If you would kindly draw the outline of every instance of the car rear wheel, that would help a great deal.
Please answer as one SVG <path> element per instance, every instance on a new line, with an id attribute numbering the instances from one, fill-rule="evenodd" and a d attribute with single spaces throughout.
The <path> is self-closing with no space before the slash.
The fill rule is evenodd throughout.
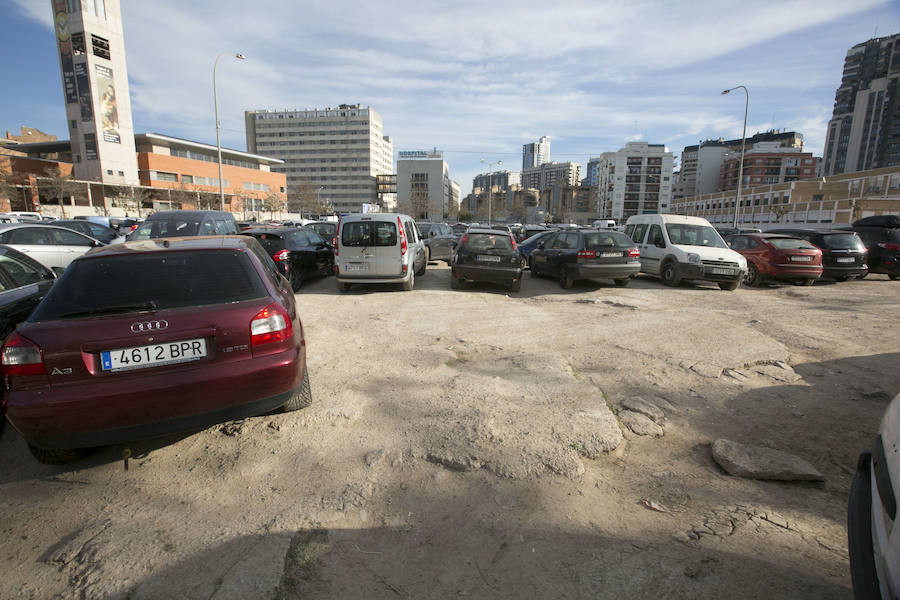
<path id="1" fill-rule="evenodd" d="M 510 291 L 513 292 L 519 292 L 521 289 L 521 279 L 517 279 L 516 281 L 510 283 Z"/>
<path id="2" fill-rule="evenodd" d="M 869 271 L 867 271 L 857 276 L 858 279 L 864 279 L 869 273 Z"/>
<path id="3" fill-rule="evenodd" d="M 520 256 L 520 267 L 524 272 L 524 269 L 528 266 L 528 262 L 526 258 L 524 256 Z"/>
<path id="4" fill-rule="evenodd" d="M 68 463 L 83 457 L 90 452 L 86 449 L 49 449 L 41 448 L 28 444 L 29 449 L 34 457 L 42 464 L 53 465 Z"/>
<path id="5" fill-rule="evenodd" d="M 795 285 L 804 286 L 812 286 L 816 280 L 812 279 L 803 279 L 805 280 L 800 280 L 795 282 Z"/>
<path id="6" fill-rule="evenodd" d="M 625 278 L 623 279 L 615 279 L 614 282 L 616 286 L 621 287 L 623 287 L 628 286 L 631 280 L 630 278 Z"/>
<path id="7" fill-rule="evenodd" d="M 450 285 L 451 289 L 460 289 L 461 285 L 461 280 L 456 276 L 455 272 L 451 270 L 450 279 Z"/>
<path id="8" fill-rule="evenodd" d="M 338 290 L 341 292 L 345 292 L 349 291 L 350 287 L 351 284 L 344 282 L 337 281 Z"/>
<path id="9" fill-rule="evenodd" d="M 759 286 L 762 282 L 762 278 L 756 266 L 753 262 L 748 262 L 748 269 L 747 273 L 744 278 L 744 283 L 749 286 Z"/>
<path id="10" fill-rule="evenodd" d="M 311 391 L 310 387 L 308 370 L 307 369 L 298 391 L 282 406 L 283 412 L 292 412 L 309 406 L 312 402 Z"/>
<path id="11" fill-rule="evenodd" d="M 678 272 L 678 268 L 677 264 L 674 260 L 670 260 L 663 265 L 661 272 L 661 280 L 664 285 L 673 287 L 679 285 L 681 278 Z"/>
<path id="12" fill-rule="evenodd" d="M 561 265 L 559 269 L 558 276 L 558 280 L 559 284 L 563 289 L 567 289 L 571 288 L 574 282 L 570 272 L 565 266 L 566 265 Z"/>
<path id="13" fill-rule="evenodd" d="M 402 283 L 403 289 L 405 291 L 413 291 L 414 287 L 415 272 L 412 272 L 407 280 Z"/>
<path id="14" fill-rule="evenodd" d="M 292 270 L 290 274 L 290 284 L 293 291 L 295 292 L 299 291 L 302 284 L 302 276 L 299 270 Z"/>
<path id="15" fill-rule="evenodd" d="M 727 291 L 733 291 L 737 289 L 740 285 L 740 281 L 735 281 L 731 282 L 718 282 L 720 289 Z"/>

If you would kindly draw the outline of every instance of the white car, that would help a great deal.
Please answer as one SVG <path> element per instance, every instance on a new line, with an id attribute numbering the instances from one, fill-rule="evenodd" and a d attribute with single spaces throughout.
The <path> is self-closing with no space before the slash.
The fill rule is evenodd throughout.
<path id="1" fill-rule="evenodd" d="M 640 252 L 641 272 L 659 277 L 664 285 L 675 286 L 682 280 L 703 280 L 717 283 L 722 290 L 733 290 L 738 287 L 747 271 L 747 260 L 740 254 L 730 249 L 718 232 L 704 218 L 667 214 L 648 214 L 629 217 L 624 231 L 637 245 Z"/>
<path id="2" fill-rule="evenodd" d="M 16 224 L 0 224 L 0 244 L 4 244 L 24 253 L 45 266 L 57 272 L 61 272 L 75 259 L 95 248 L 103 245 L 100 241 L 70 229 L 50 225 L 22 223 Z"/>
<path id="3" fill-rule="evenodd" d="M 893 600 L 900 597 L 900 525 L 897 513 L 897 501 L 900 494 L 900 393 L 889 405 L 880 425 L 879 433 L 874 440 L 872 450 L 860 455 L 856 474 L 851 487 L 848 510 L 848 544 L 854 598 Z"/>
<path id="4" fill-rule="evenodd" d="M 419 238 L 417 227 L 409 215 L 390 213 L 347 214 L 341 218 L 335 237 L 335 274 L 339 290 L 348 291 L 352 283 L 400 283 L 405 291 L 413 290 L 415 277 L 423 275 L 427 266 L 424 240 Z"/>

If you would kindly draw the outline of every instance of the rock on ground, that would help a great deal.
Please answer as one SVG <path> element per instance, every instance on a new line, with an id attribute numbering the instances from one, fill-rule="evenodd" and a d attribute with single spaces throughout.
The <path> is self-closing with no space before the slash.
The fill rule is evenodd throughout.
<path id="1" fill-rule="evenodd" d="M 632 397 L 623 401 L 622 405 L 625 409 L 642 414 L 649 418 L 656 423 L 658 423 L 665 418 L 665 414 L 663 410 L 654 404 L 647 401 L 640 397 Z"/>
<path id="2" fill-rule="evenodd" d="M 621 422 L 637 435 L 659 437 L 663 436 L 664 432 L 662 428 L 645 415 L 629 410 L 622 410 L 618 416 Z"/>
<path id="3" fill-rule="evenodd" d="M 825 482 L 825 477 L 808 462 L 794 455 L 771 449 L 746 445 L 724 439 L 716 439 L 712 445 L 712 455 L 716 462 L 731 475 L 745 478 L 788 481 L 795 480 Z"/>

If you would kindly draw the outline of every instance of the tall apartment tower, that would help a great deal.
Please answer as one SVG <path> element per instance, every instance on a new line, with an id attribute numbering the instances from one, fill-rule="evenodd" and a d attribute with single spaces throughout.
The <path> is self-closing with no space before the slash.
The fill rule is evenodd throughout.
<path id="1" fill-rule="evenodd" d="M 523 145 L 523 155 L 522 170 L 539 166 L 550 161 L 550 136 L 542 136 L 538 142 Z"/>
<path id="2" fill-rule="evenodd" d="M 72 149 L 73 171 L 76 179 L 114 184 L 139 185 L 120 5 L 119 0 L 51 0 L 58 48 L 67 120 Z"/>
<path id="3" fill-rule="evenodd" d="M 616 152 L 607 152 L 600 155 L 598 165 L 598 204 L 606 206 L 605 217 L 623 220 L 633 215 L 649 213 L 667 213 L 671 202 L 673 169 L 673 156 L 664 145 L 650 144 L 646 142 L 628 142 L 625 147 Z"/>
<path id="4" fill-rule="evenodd" d="M 306 183 L 314 185 L 323 200 L 329 199 L 337 213 L 362 212 L 363 204 L 375 204 L 378 198 L 376 180 L 378 175 L 393 174 L 393 145 L 390 137 L 382 135 L 382 117 L 373 108 L 343 104 L 335 108 L 280 111 L 263 110 L 245 111 L 245 128 L 248 152 L 283 160 L 285 165 L 273 166 L 272 171 L 285 173 L 289 191 L 299 185 Z"/>
<path id="5" fill-rule="evenodd" d="M 825 176 L 892 166 L 900 164 L 900 33 L 888 37 L 874 38 L 854 46 L 848 51 L 845 58 L 841 86 L 836 90 L 833 116 L 828 125 L 824 154 L 824 172 Z"/>

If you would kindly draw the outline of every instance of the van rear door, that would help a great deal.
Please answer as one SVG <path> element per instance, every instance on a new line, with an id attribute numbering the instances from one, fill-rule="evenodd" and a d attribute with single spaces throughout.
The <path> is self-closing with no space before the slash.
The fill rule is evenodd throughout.
<path id="1" fill-rule="evenodd" d="M 397 223 L 393 221 L 364 218 L 359 220 L 343 221 L 341 225 L 340 240 L 340 275 L 344 277 L 399 276 L 401 272 L 400 238 Z"/>

